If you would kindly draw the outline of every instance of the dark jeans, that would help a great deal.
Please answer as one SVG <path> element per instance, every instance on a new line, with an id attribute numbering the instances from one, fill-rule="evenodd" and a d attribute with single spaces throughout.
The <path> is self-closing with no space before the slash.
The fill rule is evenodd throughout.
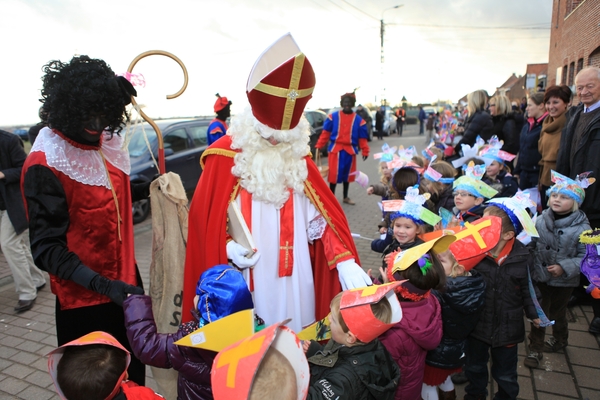
<path id="1" fill-rule="evenodd" d="M 566 313 L 568 301 L 573 291 L 574 287 L 557 287 L 549 286 L 543 282 L 537 284 L 542 296 L 541 306 L 548 319 L 556 321 L 552 328 L 552 335 L 560 342 L 567 343 L 568 339 L 568 321 Z M 531 331 L 529 336 L 530 342 L 530 351 L 542 352 L 545 336 L 546 328 L 536 328 L 531 324 Z"/>
<path id="2" fill-rule="evenodd" d="M 492 376 L 497 383 L 498 389 L 494 397 L 495 400 L 516 399 L 519 392 L 519 386 L 517 378 L 518 348 L 516 344 L 509 347 L 501 347 L 491 348 L 491 346 L 475 338 L 469 337 L 467 341 L 466 363 L 464 369 L 466 376 L 470 382 L 465 389 L 465 400 L 483 398 L 487 398 L 488 374 L 488 363 L 491 349 L 492 364 L 491 369 Z"/>
<path id="3" fill-rule="evenodd" d="M 419 133 L 420 135 L 424 134 L 424 122 L 422 119 L 420 122 L 420 128 Z"/>
<path id="4" fill-rule="evenodd" d="M 401 121 L 397 122 L 397 131 L 399 136 L 402 136 L 403 131 L 403 127 L 404 123 Z"/>
<path id="5" fill-rule="evenodd" d="M 526 171 L 522 170 L 519 175 L 519 189 L 523 190 L 539 186 L 538 185 L 539 179 L 539 171 Z"/>
<path id="6" fill-rule="evenodd" d="M 549 197 L 546 194 L 546 193 L 549 188 L 549 186 L 540 185 L 540 193 L 542 209 L 544 210 L 548 208 L 548 201 Z"/>

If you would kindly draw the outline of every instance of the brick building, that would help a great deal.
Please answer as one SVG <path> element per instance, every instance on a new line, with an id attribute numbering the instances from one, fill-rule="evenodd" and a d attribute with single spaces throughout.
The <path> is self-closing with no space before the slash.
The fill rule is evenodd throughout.
<path id="1" fill-rule="evenodd" d="M 548 73 L 548 85 L 565 84 L 571 87 L 574 91 L 574 78 L 579 71 L 586 66 L 600 66 L 600 0 L 553 0 L 553 7 L 551 27 Z"/>

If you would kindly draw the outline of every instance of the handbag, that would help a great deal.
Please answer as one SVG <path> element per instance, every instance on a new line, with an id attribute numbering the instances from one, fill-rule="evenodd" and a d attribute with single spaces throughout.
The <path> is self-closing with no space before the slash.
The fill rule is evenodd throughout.
<path id="1" fill-rule="evenodd" d="M 325 179 L 327 178 L 329 171 L 329 166 L 327 165 L 321 165 L 321 151 L 320 149 L 316 149 L 316 163 L 322 177 Z"/>

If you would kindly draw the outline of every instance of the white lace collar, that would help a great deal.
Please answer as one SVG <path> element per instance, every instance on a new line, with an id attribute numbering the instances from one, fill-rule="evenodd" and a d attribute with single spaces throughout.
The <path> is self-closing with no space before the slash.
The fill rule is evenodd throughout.
<path id="1" fill-rule="evenodd" d="M 90 149 L 84 149 L 76 147 L 45 126 L 39 133 L 30 152 L 40 151 L 46 154 L 46 161 L 49 166 L 65 174 L 72 179 L 80 183 L 92 186 L 102 186 L 111 189 L 102 158 L 98 150 Z M 126 174 L 130 174 L 130 160 L 127 150 L 122 149 L 123 139 L 115 134 L 110 140 L 110 134 L 105 132 L 101 147 L 106 161 Z"/>

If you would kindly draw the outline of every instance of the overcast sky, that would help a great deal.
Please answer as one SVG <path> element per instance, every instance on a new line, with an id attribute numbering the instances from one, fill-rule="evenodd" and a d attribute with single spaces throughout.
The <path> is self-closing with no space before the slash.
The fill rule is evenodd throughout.
<path id="1" fill-rule="evenodd" d="M 189 73 L 189 88 L 178 98 L 168 101 L 164 97 L 179 90 L 183 82 L 183 73 L 176 63 L 164 57 L 148 57 L 138 63 L 133 71 L 144 74 L 148 86 L 139 92 L 138 101 L 146 106 L 150 117 L 210 115 L 217 91 L 233 101 L 232 113 L 241 111 L 246 105 L 245 84 L 252 65 L 263 50 L 287 31 L 291 33 L 315 69 L 317 84 L 309 108 L 337 106 L 341 94 L 358 87 L 357 98 L 360 103 L 379 103 L 385 86 L 385 95 L 391 104 L 398 104 L 403 95 L 412 103 L 449 99 L 454 101 L 471 91 L 482 88 L 492 92 L 512 74 L 523 75 L 527 64 L 548 62 L 548 54 L 552 0 L 213 0 L 0 0 L 0 46 L 2 57 L 0 65 L 0 125 L 31 125 L 37 121 L 43 64 L 54 59 L 68 61 L 75 53 L 105 60 L 116 73 L 124 72 L 137 55 L 148 50 L 159 49 L 173 53 L 183 61 Z M 385 24 L 385 61 L 383 74 L 380 61 L 380 21 L 382 14 Z M 404 5 L 397 9 L 388 9 L 399 4 Z"/>

